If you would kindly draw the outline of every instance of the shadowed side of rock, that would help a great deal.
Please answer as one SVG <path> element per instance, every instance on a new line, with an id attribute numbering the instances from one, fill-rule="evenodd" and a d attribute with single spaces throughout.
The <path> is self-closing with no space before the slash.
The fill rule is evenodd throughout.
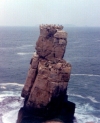
<path id="1" fill-rule="evenodd" d="M 18 113 L 18 118 L 16 122 L 17 123 L 74 123 L 73 120 L 75 120 L 75 119 L 72 114 L 74 114 L 73 109 L 75 109 L 75 104 L 71 102 L 68 101 L 68 102 L 64 104 L 62 109 L 58 115 L 50 117 L 45 116 L 41 115 L 42 116 L 36 115 L 34 115 L 34 112 L 26 109 L 27 108 L 21 108 Z M 53 113 L 53 110 L 52 111 Z"/>

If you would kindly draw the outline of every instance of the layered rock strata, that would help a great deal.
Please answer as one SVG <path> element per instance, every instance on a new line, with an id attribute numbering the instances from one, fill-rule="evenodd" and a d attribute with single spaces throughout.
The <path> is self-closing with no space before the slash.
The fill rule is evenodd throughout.
<path id="1" fill-rule="evenodd" d="M 21 94 L 21 96 L 25 98 L 25 101 L 24 106 L 28 109 L 34 110 L 34 114 L 38 115 L 42 115 L 44 116 L 57 114 L 60 110 L 61 112 L 62 107 L 67 104 L 67 95 L 66 97 L 68 82 L 70 78 L 71 68 L 71 64 L 66 62 L 64 59 L 63 59 L 67 43 L 67 33 L 63 30 L 63 26 L 61 25 L 55 26 L 57 25 L 40 25 L 40 35 L 36 43 L 36 54 L 35 52 L 30 62 L 30 68 L 29 68 L 25 84 Z M 72 112 L 73 112 L 74 115 L 74 109 Z M 70 109 L 65 109 L 68 110 Z"/>

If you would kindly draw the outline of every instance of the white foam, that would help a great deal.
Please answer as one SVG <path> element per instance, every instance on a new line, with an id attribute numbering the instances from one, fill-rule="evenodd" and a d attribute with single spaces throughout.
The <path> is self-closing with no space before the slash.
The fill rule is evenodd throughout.
<path id="1" fill-rule="evenodd" d="M 84 103 L 82 106 L 80 103 L 76 103 L 76 108 L 75 112 L 78 113 L 82 114 L 80 113 L 85 114 L 95 111 L 93 110 L 95 110 L 92 106 L 91 107 L 89 103 Z"/>
<path id="2" fill-rule="evenodd" d="M 22 49 L 30 47 L 33 47 L 33 45 L 23 45 L 18 47 L 16 47 Z"/>
<path id="3" fill-rule="evenodd" d="M 79 113 L 80 114 L 75 114 L 76 120 L 77 118 L 77 123 L 88 123 L 86 122 L 93 123 L 99 123 L 99 118 L 95 117 L 92 115 L 85 114 L 87 115 L 83 114 Z"/>
<path id="4" fill-rule="evenodd" d="M 2 91 L 2 93 L 0 95 L 0 100 L 3 100 L 1 99 L 5 97 L 16 96 L 20 96 L 21 92 L 19 91 L 14 91 L 16 92 L 10 91 Z"/>
<path id="5" fill-rule="evenodd" d="M 100 75 L 90 74 L 70 74 L 73 76 L 91 76 L 100 77 Z"/>
<path id="6" fill-rule="evenodd" d="M 2 102 L 3 101 L 5 97 L 0 95 L 0 102 Z"/>
<path id="7" fill-rule="evenodd" d="M 16 54 L 19 55 L 26 55 L 33 54 L 33 52 L 29 52 L 27 53 L 23 52 L 19 52 L 19 53 Z"/>
<path id="8" fill-rule="evenodd" d="M 76 108 L 75 114 L 76 120 L 77 121 L 73 123 L 86 123 L 87 122 L 100 123 L 99 120 L 100 122 L 100 118 L 98 118 L 92 115 L 91 112 L 95 111 L 93 110 L 95 109 L 88 104 L 83 104 L 85 105 L 78 104 Z M 21 106 L 20 103 L 16 105 L 18 106 L 17 108 L 15 104 L 16 109 L 15 109 L 11 111 L 7 111 L 7 113 L 4 113 L 2 117 L 2 119 L 3 123 L 16 123 L 18 113 L 18 109 L 19 110 Z"/>
<path id="9" fill-rule="evenodd" d="M 15 109 L 19 107 L 20 104 L 18 103 L 20 102 L 14 101 L 13 102 L 8 104 L 7 106 L 8 106 Z"/>
<path id="10" fill-rule="evenodd" d="M 16 110 L 13 110 L 4 114 L 2 117 L 2 119 L 3 123 L 16 123 L 17 118 L 18 114 L 18 109 L 19 111 L 18 107 Z"/>
<path id="11" fill-rule="evenodd" d="M 4 86 L 0 86 L 1 89 L 6 89 L 6 87 Z"/>
<path id="12" fill-rule="evenodd" d="M 81 105 L 83 104 L 76 103 L 75 115 L 77 122 L 78 123 L 84 123 L 88 122 L 99 123 L 100 118 L 98 118 L 92 115 L 92 111 L 93 112 L 96 110 L 94 108 L 87 103 L 88 104 Z"/>
<path id="13" fill-rule="evenodd" d="M 73 123 L 86 123 L 87 122 L 100 123 L 99 120 L 100 122 L 100 118 L 98 118 L 92 115 L 91 113 L 94 111 L 95 111 L 95 109 L 87 103 L 88 104 L 83 104 L 83 105 L 79 103 L 76 103 L 76 108 L 75 112 L 76 122 Z M 22 103 L 21 105 L 22 101 L 14 100 L 16 101 L 12 100 L 13 101 L 8 103 L 10 104 L 7 103 L 5 107 L 6 111 L 5 109 L 5 113 L 4 111 L 2 118 L 3 123 L 16 123 L 18 112 L 20 108 L 23 104 Z M 11 110 L 7 109 L 6 108 L 7 107 L 11 107 L 14 109 Z M 81 95 L 77 95 L 77 96 L 81 97 Z"/>
<path id="14" fill-rule="evenodd" d="M 83 99 L 87 97 L 83 97 L 82 95 L 75 94 L 72 94 L 68 93 L 68 95 L 78 97 L 83 98 Z"/>
<path id="15" fill-rule="evenodd" d="M 25 84 L 14 83 L 16 82 L 12 83 L 0 83 L 0 87 L 2 84 L 2 86 L 13 85 L 19 86 L 23 87 L 24 85 Z"/>
<path id="16" fill-rule="evenodd" d="M 0 47 L 0 50 L 11 50 L 15 48 L 12 47 Z"/>
<path id="17" fill-rule="evenodd" d="M 15 47 L 0 47 L 0 50 L 12 50 L 16 48 L 19 49 L 23 49 L 31 47 L 35 47 L 32 45 L 21 45 L 23 46 Z"/>
<path id="18" fill-rule="evenodd" d="M 3 96 L 2 98 L 5 99 L 4 101 L 0 103 L 0 115 L 1 113 L 0 118 L 1 120 L 0 121 L 2 121 L 2 123 L 16 123 L 17 118 L 19 109 L 23 106 L 23 101 L 24 101 L 22 97 L 21 99 L 20 95 L 19 97 L 17 93 L 17 96 L 15 93 L 12 97 L 11 94 L 13 93 L 9 92 L 11 93 L 8 92 L 10 91 L 6 92 L 8 95 L 9 96 L 5 95 L 5 94 L 4 92 L 4 95 L 1 94 L 0 95 L 0 99 L 1 99 L 1 95 Z M 8 101 L 7 102 L 7 103 L 4 102 Z"/>
<path id="19" fill-rule="evenodd" d="M 92 102 L 96 103 L 100 103 L 100 102 L 97 101 L 94 97 L 90 96 L 86 97 L 86 98 L 91 100 Z"/>
<path id="20" fill-rule="evenodd" d="M 99 102 L 94 98 L 96 97 L 89 96 L 85 97 L 81 95 L 76 94 L 72 94 L 68 93 L 68 95 L 77 97 L 85 99 L 89 99 L 90 100 L 94 103 L 100 103 L 100 102 Z"/>

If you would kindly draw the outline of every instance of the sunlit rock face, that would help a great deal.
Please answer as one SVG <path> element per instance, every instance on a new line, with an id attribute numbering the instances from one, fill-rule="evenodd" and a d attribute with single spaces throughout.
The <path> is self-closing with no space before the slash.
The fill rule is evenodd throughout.
<path id="1" fill-rule="evenodd" d="M 25 84 L 21 94 L 21 96 L 25 98 L 25 104 L 24 106 L 28 109 L 34 110 L 36 112 L 35 113 L 39 111 L 39 112 L 43 111 L 45 115 L 48 114 L 50 115 L 51 111 L 52 112 L 55 114 L 59 112 L 67 100 L 67 97 L 66 97 L 68 82 L 70 78 L 71 68 L 71 64 L 66 62 L 64 59 L 63 59 L 67 43 L 67 33 L 63 30 L 63 26 L 61 25 L 55 26 L 57 25 L 40 25 L 40 35 L 36 43 L 36 54 L 35 52 L 30 62 L 30 68 L 29 68 Z"/>
<path id="2" fill-rule="evenodd" d="M 51 61 L 56 58 L 61 59 L 63 58 L 65 52 L 67 41 L 67 33 L 61 29 L 63 29 L 63 26 L 47 25 L 41 25 L 40 28 L 40 35 L 36 44 L 36 51 L 39 56 Z"/>

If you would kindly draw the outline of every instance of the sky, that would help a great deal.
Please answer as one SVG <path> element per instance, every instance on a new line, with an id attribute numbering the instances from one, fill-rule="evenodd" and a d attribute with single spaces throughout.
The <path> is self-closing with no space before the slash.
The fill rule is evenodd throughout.
<path id="1" fill-rule="evenodd" d="M 100 27 L 100 0 L 0 0 L 0 26 L 36 26 L 40 24 L 59 24 L 66 25 L 81 26 L 85 26 Z"/>

